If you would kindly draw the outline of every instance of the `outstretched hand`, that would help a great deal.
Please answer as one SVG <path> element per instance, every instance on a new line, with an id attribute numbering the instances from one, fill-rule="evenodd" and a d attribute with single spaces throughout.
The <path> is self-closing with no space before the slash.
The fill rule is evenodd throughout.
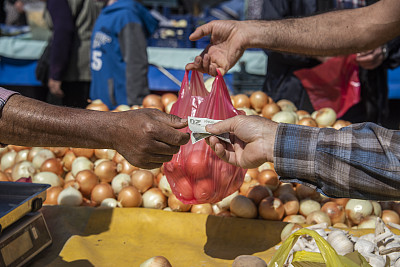
<path id="1" fill-rule="evenodd" d="M 230 69 L 233 67 L 243 54 L 246 48 L 245 45 L 247 41 L 245 34 L 245 24 L 237 21 L 213 21 L 199 27 L 190 35 L 189 39 L 192 41 L 198 40 L 208 35 L 211 35 L 210 43 L 199 56 L 196 57 L 194 62 L 186 65 L 186 70 L 197 70 L 215 76 L 217 75 L 217 68 L 223 76 Z"/>
<path id="2" fill-rule="evenodd" d="M 246 169 L 257 167 L 267 161 L 273 161 L 273 154 L 275 138 L 277 127 L 278 124 L 267 119 L 257 116 L 249 116 L 239 115 L 206 127 L 207 131 L 214 134 L 231 133 L 231 137 L 232 144 L 224 142 L 213 136 L 209 137 L 207 142 L 220 158 L 229 163 Z"/>

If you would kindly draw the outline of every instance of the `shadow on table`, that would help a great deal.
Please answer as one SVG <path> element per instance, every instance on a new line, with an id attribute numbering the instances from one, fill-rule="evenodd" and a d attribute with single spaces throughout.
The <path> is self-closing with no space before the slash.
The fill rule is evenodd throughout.
<path id="1" fill-rule="evenodd" d="M 286 223 L 279 221 L 272 221 L 249 219 L 236 218 L 228 217 L 208 216 L 206 224 L 206 229 L 207 241 L 204 247 L 204 252 L 211 257 L 223 259 L 232 260 L 241 255 L 251 255 L 255 253 L 265 251 L 274 246 L 280 242 L 280 234 Z"/>
<path id="2" fill-rule="evenodd" d="M 53 240 L 52 245 L 39 254 L 29 266 L 63 266 L 67 264 L 70 266 L 93 266 L 88 260 L 81 260 L 68 263 L 62 260 L 59 255 L 65 244 L 70 237 L 74 235 L 86 236 L 99 234 L 109 230 L 109 226 L 111 222 L 113 210 L 108 208 L 78 207 L 54 206 L 45 206 L 40 210 L 43 214 Z"/>

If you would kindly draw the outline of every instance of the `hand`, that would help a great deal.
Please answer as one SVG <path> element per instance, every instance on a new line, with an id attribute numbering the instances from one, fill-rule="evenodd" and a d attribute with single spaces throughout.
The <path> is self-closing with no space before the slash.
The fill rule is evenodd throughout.
<path id="1" fill-rule="evenodd" d="M 214 134 L 219 134 L 229 132 L 233 134 L 233 138 L 231 138 L 232 144 L 227 143 L 220 140 L 214 136 L 209 137 L 207 142 L 220 158 L 229 163 L 246 169 L 257 167 L 267 161 L 273 162 L 273 155 L 276 131 L 278 124 L 267 119 L 257 116 L 249 116 L 239 115 L 215 124 L 206 126 L 206 130 Z"/>
<path id="2" fill-rule="evenodd" d="M 376 49 L 361 53 L 358 53 L 356 57 L 356 61 L 359 65 L 361 67 L 365 69 L 370 70 L 374 69 L 381 65 L 384 59 L 383 50 L 382 52 L 382 47 L 381 47 L 376 48 Z"/>
<path id="3" fill-rule="evenodd" d="M 50 78 L 48 82 L 48 86 L 51 94 L 52 94 L 57 97 L 62 98 L 64 95 L 64 93 L 61 88 L 61 81 L 57 81 Z"/>
<path id="4" fill-rule="evenodd" d="M 122 155 L 133 165 L 138 167 L 151 169 L 161 166 L 163 162 L 167 162 L 171 160 L 173 155 L 179 151 L 181 145 L 186 144 L 189 140 L 189 134 L 181 132 L 177 130 L 187 126 L 187 120 L 182 120 L 178 117 L 173 115 L 167 114 L 156 109 L 140 109 L 138 110 L 114 113 L 120 117 L 109 124 L 115 123 L 118 124 L 111 129 L 113 138 L 112 142 L 114 148 Z"/>
<path id="5" fill-rule="evenodd" d="M 247 41 L 245 26 L 244 22 L 232 21 L 218 21 L 216 20 L 201 26 L 196 29 L 189 37 L 192 42 L 201 39 L 201 38 L 211 34 L 211 39 L 210 43 L 207 47 L 201 54 L 202 55 L 196 57 L 194 62 L 186 65 L 186 70 L 196 70 L 207 73 L 213 76 L 217 76 L 217 68 L 223 76 L 229 69 L 233 67 L 243 54 L 246 48 L 245 45 Z"/>

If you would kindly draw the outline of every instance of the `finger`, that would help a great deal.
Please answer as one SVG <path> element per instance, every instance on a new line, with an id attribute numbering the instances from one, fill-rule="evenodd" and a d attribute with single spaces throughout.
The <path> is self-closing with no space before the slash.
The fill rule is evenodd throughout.
<path id="1" fill-rule="evenodd" d="M 146 160 L 150 163 L 161 163 L 168 162 L 172 160 L 173 155 L 165 155 L 153 154 L 148 156 L 147 155 Z"/>
<path id="2" fill-rule="evenodd" d="M 192 41 L 196 41 L 210 34 L 211 34 L 212 29 L 212 25 L 209 23 L 207 23 L 195 29 L 195 30 L 189 37 L 190 40 Z"/>
<path id="3" fill-rule="evenodd" d="M 227 151 L 221 143 L 216 143 L 214 149 L 214 151 L 218 157 L 222 159 L 227 162 L 228 162 L 229 156 L 228 158 Z"/>
<path id="4" fill-rule="evenodd" d="M 153 144 L 152 145 L 147 151 L 149 153 L 164 155 L 172 155 L 178 153 L 180 149 L 180 146 L 176 146 L 164 143 L 157 140 L 154 140 Z"/>
<path id="5" fill-rule="evenodd" d="M 202 67 L 203 70 L 207 73 L 209 73 L 210 61 L 210 56 L 207 54 L 205 54 L 203 58 Z"/>
<path id="6" fill-rule="evenodd" d="M 213 134 L 220 134 L 228 132 L 233 132 L 234 130 L 234 126 L 233 124 L 235 120 L 235 117 L 233 117 L 214 124 L 210 124 L 206 126 L 206 131 L 207 131 Z"/>
<path id="7" fill-rule="evenodd" d="M 171 114 L 167 114 L 163 112 L 159 111 L 161 112 L 157 112 L 157 114 L 155 117 L 155 119 L 172 127 L 176 129 L 180 129 L 188 126 L 188 124 L 187 119 L 182 119 L 179 117 L 175 115 Z"/>

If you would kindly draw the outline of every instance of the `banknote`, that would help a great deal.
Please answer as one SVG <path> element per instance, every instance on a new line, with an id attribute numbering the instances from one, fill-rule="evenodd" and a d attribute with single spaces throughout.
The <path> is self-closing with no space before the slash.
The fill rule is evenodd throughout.
<path id="1" fill-rule="evenodd" d="M 229 133 L 224 133 L 219 135 L 215 135 L 210 133 L 206 131 L 205 126 L 209 124 L 213 124 L 222 120 L 215 120 L 206 118 L 188 117 L 188 126 L 192 133 L 191 134 L 191 138 L 192 144 L 193 144 L 203 139 L 213 135 L 222 140 L 228 143 L 232 143 L 231 142 L 229 138 Z"/>

